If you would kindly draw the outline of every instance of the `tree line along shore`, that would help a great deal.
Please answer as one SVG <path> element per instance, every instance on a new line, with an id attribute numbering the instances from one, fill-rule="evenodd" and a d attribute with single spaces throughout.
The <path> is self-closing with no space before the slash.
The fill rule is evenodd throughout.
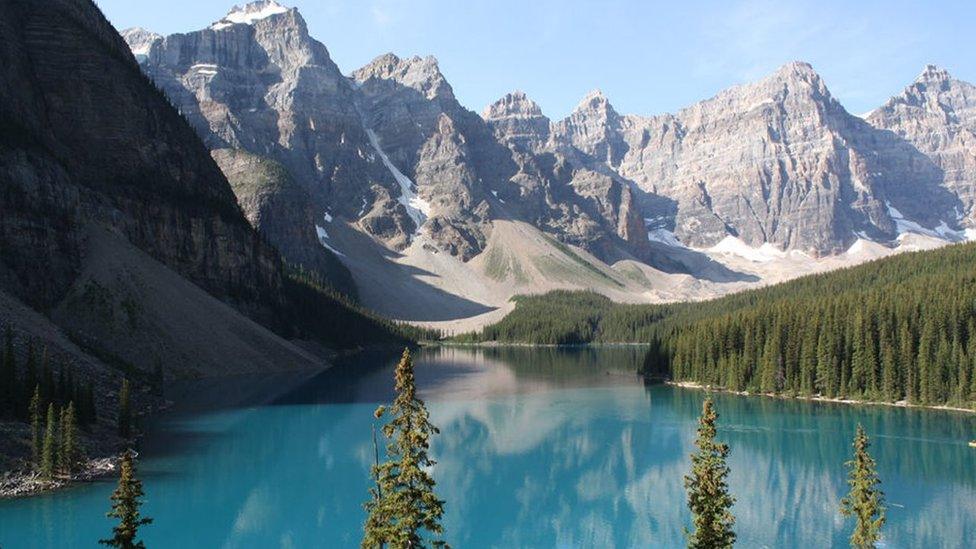
<path id="1" fill-rule="evenodd" d="M 541 295 L 516 297 L 516 308 L 504 319 L 477 332 L 455 336 L 455 342 L 576 345 L 594 343 L 641 343 L 649 346 L 643 372 L 647 376 L 741 392 L 964 409 L 973 409 L 976 402 L 976 244 L 962 244 L 931 251 L 907 253 L 842 270 L 808 277 L 703 302 L 654 305 L 615 304 L 603 296 L 587 292 L 559 291 Z"/>

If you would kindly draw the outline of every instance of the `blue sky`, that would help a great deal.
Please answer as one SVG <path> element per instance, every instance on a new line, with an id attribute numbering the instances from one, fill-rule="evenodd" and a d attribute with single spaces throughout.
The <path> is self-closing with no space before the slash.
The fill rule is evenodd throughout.
<path id="1" fill-rule="evenodd" d="M 798 2 L 767 0 L 699 2 L 507 0 L 278 0 L 284 5 L 298 7 L 309 25 L 311 35 L 325 44 L 342 71 L 348 73 L 383 53 L 435 56 L 460 101 L 475 112 L 510 90 L 521 89 L 540 104 L 546 114 L 555 119 L 566 116 L 588 91 L 599 87 L 620 112 L 642 114 L 670 113 L 732 85 L 756 79 L 795 58 L 812 63 L 833 93 L 853 114 L 867 112 L 904 88 L 929 62 L 945 67 L 957 78 L 976 83 L 976 42 L 973 38 L 976 5 L 975 1 L 820 1 Z M 226 14 L 234 0 L 168 0 L 164 1 L 98 0 L 98 4 L 118 29 L 139 25 L 164 34 L 200 29 Z"/>

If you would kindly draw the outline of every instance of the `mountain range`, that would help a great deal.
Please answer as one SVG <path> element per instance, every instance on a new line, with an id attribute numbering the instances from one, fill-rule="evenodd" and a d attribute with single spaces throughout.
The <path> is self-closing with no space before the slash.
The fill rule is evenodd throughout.
<path id="1" fill-rule="evenodd" d="M 599 90 L 588 94 L 567 118 L 553 122 L 524 92 L 511 92 L 477 114 L 460 104 L 435 58 L 385 55 L 344 76 L 295 8 L 264 0 L 238 7 L 205 29 L 164 36 L 140 28 L 121 33 L 142 70 L 195 129 L 231 186 L 248 222 L 290 262 L 314 271 L 368 307 L 390 317 L 456 329 L 496 318 L 508 310 L 511 295 L 560 288 L 589 288 L 621 301 L 645 302 L 698 299 L 851 264 L 908 249 L 928 248 L 976 236 L 976 88 L 930 65 L 904 91 L 864 117 L 849 114 L 810 65 L 793 61 L 757 82 L 736 86 L 672 114 L 649 116 L 620 114 Z"/>

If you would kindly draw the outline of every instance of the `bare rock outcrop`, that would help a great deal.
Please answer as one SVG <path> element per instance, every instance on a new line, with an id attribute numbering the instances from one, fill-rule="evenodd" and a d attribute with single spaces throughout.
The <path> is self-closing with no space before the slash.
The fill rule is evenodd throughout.
<path id="1" fill-rule="evenodd" d="M 958 198 L 961 207 L 955 212 L 968 228 L 976 226 L 973 207 L 976 200 L 976 86 L 954 78 L 945 70 L 929 64 L 914 82 L 899 95 L 892 98 L 865 118 L 873 126 L 889 131 L 906 140 L 932 160 L 942 173 L 942 185 Z"/>

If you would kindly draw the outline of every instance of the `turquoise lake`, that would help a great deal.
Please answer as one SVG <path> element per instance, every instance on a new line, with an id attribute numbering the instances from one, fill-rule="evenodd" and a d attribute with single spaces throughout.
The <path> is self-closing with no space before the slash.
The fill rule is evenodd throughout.
<path id="1" fill-rule="evenodd" d="M 441 433 L 431 444 L 438 495 L 446 500 L 445 537 L 454 547 L 683 547 L 683 528 L 690 524 L 683 484 L 704 392 L 643 383 L 633 374 L 643 351 L 632 346 L 575 349 L 494 348 L 490 349 L 431 348 L 416 353 L 417 382 Z M 167 395 L 178 405 L 146 428 L 149 434 L 142 445 L 139 471 L 146 493 L 144 512 L 156 521 L 140 532 L 148 547 L 261 548 L 358 547 L 372 460 L 371 428 L 376 404 L 391 400 L 393 356 L 359 356 L 317 376 L 226 379 L 173 388 Z M 976 451 L 966 445 L 976 434 L 976 417 L 962 413 L 820 403 L 716 394 L 720 439 L 731 445 L 730 478 L 739 547 L 844 547 L 853 523 L 843 520 L 837 507 L 846 490 L 844 465 L 857 422 L 868 430 L 889 507 L 884 542 L 887 547 L 972 547 L 976 536 Z M 112 522 L 104 516 L 115 481 L 110 479 L 45 496 L 0 502 L 0 548 L 92 547 L 110 532 Z"/>

